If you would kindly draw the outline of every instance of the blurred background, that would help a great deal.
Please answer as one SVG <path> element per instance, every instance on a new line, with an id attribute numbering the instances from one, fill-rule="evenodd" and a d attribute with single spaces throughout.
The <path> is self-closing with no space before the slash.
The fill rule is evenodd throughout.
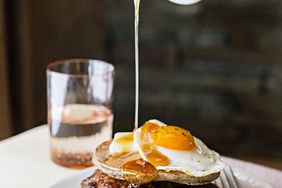
<path id="1" fill-rule="evenodd" d="M 165 0 L 143 0 L 141 4 L 141 25 L 140 32 L 141 92 L 140 123 L 155 117 L 169 124 L 183 126 L 205 141 L 207 145 L 225 155 L 252 161 L 282 169 L 282 17 L 282 0 L 207 0 L 193 6 L 180 6 L 174 5 Z M 115 131 L 127 131 L 133 129 L 134 105 L 134 57 L 133 0 L 48 0 L 0 0 L 0 140 L 42 124 L 46 123 L 46 66 L 49 62 L 59 59 L 79 57 L 101 59 L 111 62 L 116 66 L 117 76 L 115 92 Z"/>

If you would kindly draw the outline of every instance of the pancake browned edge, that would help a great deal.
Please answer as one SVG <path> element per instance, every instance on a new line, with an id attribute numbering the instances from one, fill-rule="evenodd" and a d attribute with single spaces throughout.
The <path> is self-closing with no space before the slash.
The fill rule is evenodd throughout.
<path id="1" fill-rule="evenodd" d="M 146 173 L 142 174 L 137 174 L 133 172 L 121 170 L 121 166 L 124 164 L 131 161 L 140 159 L 139 153 L 123 154 L 119 156 L 114 160 L 111 159 L 111 155 L 109 153 L 109 147 L 112 141 L 107 141 L 98 146 L 95 151 L 93 155 L 93 161 L 98 168 L 105 173 L 111 177 L 121 180 L 130 180 L 138 183 L 142 179 L 147 179 L 150 181 L 146 182 L 142 181 L 142 183 L 148 183 L 151 181 L 162 181 L 173 182 L 181 184 L 190 185 L 201 185 L 210 184 L 214 180 L 218 178 L 221 172 L 211 174 L 201 177 L 197 177 L 184 173 L 180 171 L 172 171 L 168 172 L 163 170 L 158 170 L 157 176 L 153 177 L 149 174 Z"/>

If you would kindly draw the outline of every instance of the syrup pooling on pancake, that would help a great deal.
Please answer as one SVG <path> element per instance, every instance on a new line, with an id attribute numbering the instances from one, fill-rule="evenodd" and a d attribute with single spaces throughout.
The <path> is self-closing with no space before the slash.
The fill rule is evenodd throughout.
<path id="1" fill-rule="evenodd" d="M 121 169 L 128 172 L 136 173 L 136 177 L 139 177 L 134 180 L 134 183 L 141 184 L 143 184 L 151 182 L 155 180 L 158 176 L 158 172 L 156 168 L 153 165 L 142 159 L 138 159 L 136 160 L 130 161 L 124 164 Z M 128 181 L 133 181 L 131 177 L 128 177 L 124 176 L 124 179 Z"/>
<path id="2" fill-rule="evenodd" d="M 136 159 L 138 160 L 134 160 L 127 163 L 122 166 L 122 170 L 123 169 L 131 171 L 136 171 L 146 173 L 154 173 L 156 172 L 156 168 L 151 164 L 141 159 Z"/>
<path id="3" fill-rule="evenodd" d="M 138 160 L 135 160 L 128 162 L 122 166 L 122 170 L 124 170 L 128 172 L 132 172 L 137 174 L 138 178 L 136 179 L 138 179 L 135 183 L 141 184 L 148 183 L 153 181 L 157 178 L 158 174 L 157 170 L 153 165 L 148 162 L 141 159 L 136 159 Z M 132 181 L 132 179 L 125 177 L 123 178 L 127 179 L 125 180 Z"/>

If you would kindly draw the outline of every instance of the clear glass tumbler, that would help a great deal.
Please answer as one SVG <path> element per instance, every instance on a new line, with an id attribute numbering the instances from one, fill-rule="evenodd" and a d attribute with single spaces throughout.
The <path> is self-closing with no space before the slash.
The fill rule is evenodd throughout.
<path id="1" fill-rule="evenodd" d="M 87 59 L 71 59 L 67 60 L 57 61 L 50 64 L 47 68 L 48 111 L 48 122 L 50 129 L 50 145 L 51 157 L 54 162 L 61 165 L 72 168 L 82 168 L 92 166 L 92 154 L 96 146 L 102 142 L 112 137 L 113 116 L 112 107 L 112 95 L 114 80 L 114 66 L 103 61 Z"/>

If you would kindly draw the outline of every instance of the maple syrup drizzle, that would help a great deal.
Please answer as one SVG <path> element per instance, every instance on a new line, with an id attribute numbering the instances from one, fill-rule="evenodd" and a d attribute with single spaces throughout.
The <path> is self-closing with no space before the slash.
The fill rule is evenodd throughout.
<path id="1" fill-rule="evenodd" d="M 134 122 L 135 129 L 138 129 L 138 125 L 139 107 L 139 16 L 140 4 L 140 0 L 134 0 L 135 11 L 135 124 Z"/>
<path id="2" fill-rule="evenodd" d="M 159 166 L 165 166 L 169 164 L 169 159 L 164 155 L 157 150 L 157 146 L 155 144 L 151 143 L 152 135 L 152 134 L 156 134 L 157 136 L 159 127 L 157 124 L 146 122 L 143 126 L 141 132 L 141 137 L 143 143 L 145 143 L 141 145 L 141 148 L 149 163 L 150 163 L 156 167 Z"/>
<path id="3" fill-rule="evenodd" d="M 150 163 L 156 167 L 161 166 L 165 166 L 169 165 L 169 159 L 164 155 L 158 151 L 156 146 L 154 145 L 148 144 L 144 144 L 143 146 L 142 144 L 142 149 L 149 163 Z"/>
<path id="4" fill-rule="evenodd" d="M 134 137 L 133 133 L 131 133 L 127 135 L 116 139 L 116 142 L 122 145 L 122 144 L 127 143 L 133 142 L 134 141 Z"/>

